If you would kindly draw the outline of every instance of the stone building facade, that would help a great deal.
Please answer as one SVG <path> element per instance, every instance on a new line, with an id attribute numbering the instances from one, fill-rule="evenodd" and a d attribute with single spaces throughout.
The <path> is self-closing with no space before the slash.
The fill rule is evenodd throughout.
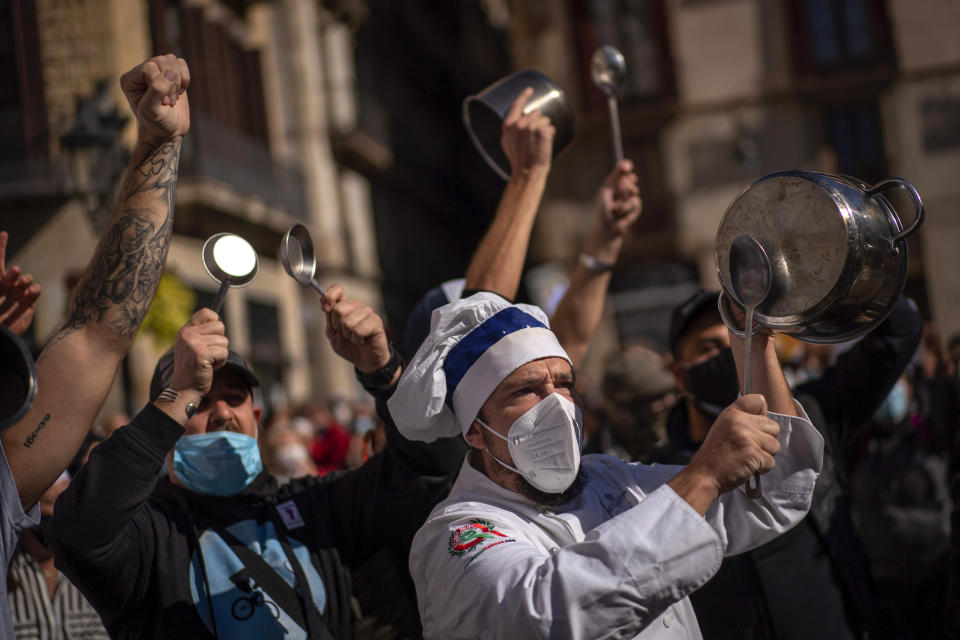
<path id="1" fill-rule="evenodd" d="M 252 361 L 265 384 L 264 401 L 267 405 L 339 396 L 352 399 L 360 394 L 351 366 L 333 355 L 323 334 L 325 324 L 317 296 L 286 276 L 278 259 L 281 235 L 296 221 L 308 225 L 319 257 L 317 279 L 325 285 L 339 281 L 349 293 L 382 310 L 379 288 L 380 271 L 368 180 L 335 159 L 332 140 L 356 129 L 354 58 L 349 29 L 321 4 L 310 0 L 247 2 L 206 0 L 11 0 L 0 14 L 5 68 L 18 71 L 0 94 L 0 126 L 15 143 L 0 154 L 0 227 L 11 230 L 11 260 L 36 275 L 45 287 L 34 325 L 34 344 L 41 347 L 66 312 L 71 284 L 93 253 L 135 132 L 117 80 L 122 72 L 153 54 L 171 52 L 184 56 L 191 65 L 192 129 L 184 144 L 172 240 L 166 269 L 196 293 L 198 304 L 209 303 L 218 286 L 200 265 L 203 239 L 222 230 L 241 234 L 256 247 L 261 268 L 253 284 L 229 292 L 223 314 L 232 346 Z M 169 346 L 141 334 L 103 411 L 136 410 L 146 401 L 147 384 L 158 353 Z"/>
<path id="2" fill-rule="evenodd" d="M 844 0 L 836 3 L 811 0 L 542 0 L 510 3 L 514 66 L 541 69 L 567 90 L 577 108 L 578 136 L 565 157 L 558 160 L 538 226 L 533 260 L 571 262 L 579 248 L 594 187 L 611 164 L 608 121 L 602 94 L 590 83 L 589 56 L 599 44 L 613 44 L 625 53 L 629 73 L 619 93 L 625 152 L 639 166 L 644 202 L 644 215 L 620 263 L 612 297 L 621 336 L 663 344 L 668 309 L 697 286 L 717 287 L 713 237 L 724 210 L 741 190 L 757 177 L 782 169 L 806 168 L 850 174 L 871 182 L 893 175 L 910 179 L 926 200 L 927 221 L 909 242 L 910 260 L 906 291 L 946 336 L 960 331 L 960 297 L 957 270 L 958 225 L 956 201 L 960 108 L 957 93 L 960 71 L 960 7 L 947 0 Z M 914 216 L 909 201 L 892 195 L 906 225 Z"/>

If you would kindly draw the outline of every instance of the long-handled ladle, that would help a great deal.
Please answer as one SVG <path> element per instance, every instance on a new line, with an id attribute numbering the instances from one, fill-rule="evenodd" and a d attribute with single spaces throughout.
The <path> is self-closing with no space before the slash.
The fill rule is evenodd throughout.
<path id="1" fill-rule="evenodd" d="M 736 236 L 731 245 L 729 260 L 731 281 L 734 296 L 745 307 L 744 342 L 744 377 L 742 391 L 744 395 L 752 393 L 752 340 L 754 311 L 764 300 L 770 291 L 772 279 L 771 265 L 764 249 L 754 237 L 747 234 Z M 751 487 L 749 478 L 744 489 L 749 497 L 758 499 L 761 495 L 760 476 L 759 472 L 754 472 L 755 487 Z"/>
<path id="2" fill-rule="evenodd" d="M 626 66 L 624 57 L 620 51 L 612 46 L 606 45 L 597 49 L 594 53 L 591 60 L 591 75 L 594 83 L 607 97 L 608 107 L 611 123 L 615 163 L 619 164 L 623 159 L 622 139 L 616 91 L 626 75 Z"/>

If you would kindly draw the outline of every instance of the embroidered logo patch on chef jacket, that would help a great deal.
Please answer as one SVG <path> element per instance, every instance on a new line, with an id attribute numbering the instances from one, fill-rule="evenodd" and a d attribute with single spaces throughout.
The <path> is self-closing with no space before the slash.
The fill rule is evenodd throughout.
<path id="1" fill-rule="evenodd" d="M 498 531 L 493 523 L 485 520 L 473 519 L 468 524 L 458 527 L 451 532 L 448 545 L 448 550 L 451 555 L 461 557 L 469 557 L 467 564 L 469 564 L 484 551 L 498 545 L 517 541 Z"/>

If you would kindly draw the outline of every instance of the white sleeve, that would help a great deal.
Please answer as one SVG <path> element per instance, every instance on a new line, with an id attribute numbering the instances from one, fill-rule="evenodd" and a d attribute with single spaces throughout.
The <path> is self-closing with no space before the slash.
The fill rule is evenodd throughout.
<path id="1" fill-rule="evenodd" d="M 625 637 L 632 637 L 670 606 L 706 582 L 719 567 L 723 552 L 720 538 L 701 516 L 668 487 L 661 487 L 633 507 L 588 532 L 582 542 L 546 551 L 522 532 L 533 525 L 511 512 L 480 507 L 476 518 L 442 515 L 431 519 L 416 535 L 410 557 L 410 570 L 416 584 L 425 638 L 594 638 L 599 630 L 618 630 Z"/>
<path id="2" fill-rule="evenodd" d="M 769 417 L 779 423 L 781 430 L 778 439 L 782 449 L 776 454 L 774 468 L 760 477 L 762 496 L 757 499 L 748 498 L 742 486 L 721 496 L 706 513 L 707 520 L 725 538 L 727 556 L 740 553 L 765 543 L 795 526 L 805 517 L 809 509 L 816 481 L 822 466 L 823 454 L 823 438 L 810 422 L 801 404 L 795 403 L 801 418 L 768 412 Z"/>

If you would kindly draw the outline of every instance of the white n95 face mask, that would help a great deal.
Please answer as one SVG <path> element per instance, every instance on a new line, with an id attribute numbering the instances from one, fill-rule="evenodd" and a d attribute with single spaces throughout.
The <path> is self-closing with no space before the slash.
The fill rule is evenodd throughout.
<path id="1" fill-rule="evenodd" d="M 478 422 L 491 433 L 506 441 L 515 466 L 508 465 L 487 450 L 490 455 L 504 466 L 518 473 L 537 489 L 554 494 L 563 492 L 573 484 L 579 470 L 583 437 L 581 412 L 573 402 L 555 392 L 545 398 L 517 419 L 511 426 L 506 437 L 496 432 L 477 417 Z"/>

